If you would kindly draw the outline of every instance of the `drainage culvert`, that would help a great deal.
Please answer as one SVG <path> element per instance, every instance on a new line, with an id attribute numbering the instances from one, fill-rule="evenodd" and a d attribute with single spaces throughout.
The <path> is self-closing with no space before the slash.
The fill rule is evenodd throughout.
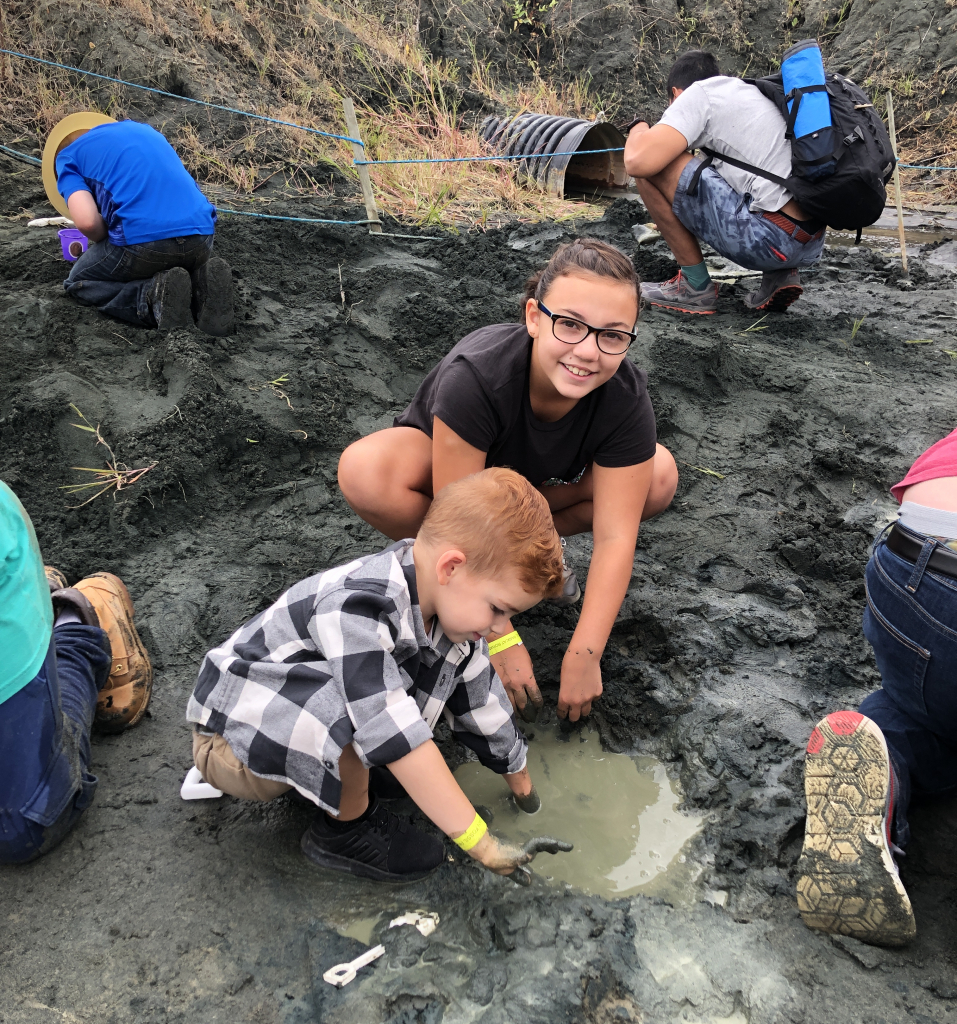
<path id="1" fill-rule="evenodd" d="M 514 162 L 518 173 L 534 181 L 543 189 L 559 198 L 563 198 L 567 192 L 597 193 L 624 189 L 632 182 L 625 170 L 622 152 L 590 152 L 597 150 L 619 149 L 625 145 L 625 135 L 611 123 L 548 115 L 525 113 L 513 118 L 487 117 L 480 129 L 481 138 L 502 155 L 527 157 Z"/>

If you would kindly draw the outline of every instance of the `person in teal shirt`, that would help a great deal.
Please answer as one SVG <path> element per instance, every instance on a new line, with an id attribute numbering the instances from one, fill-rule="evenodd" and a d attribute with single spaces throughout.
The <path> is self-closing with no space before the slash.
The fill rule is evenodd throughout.
<path id="1" fill-rule="evenodd" d="M 90 772 L 92 725 L 115 733 L 137 722 L 146 710 L 152 686 L 152 666 L 133 624 L 133 607 L 123 582 L 109 573 L 93 573 L 69 589 L 61 572 L 43 564 L 31 519 L 13 491 L 0 480 L 0 863 L 22 863 L 45 853 L 63 839 L 92 800 L 98 779 Z"/>

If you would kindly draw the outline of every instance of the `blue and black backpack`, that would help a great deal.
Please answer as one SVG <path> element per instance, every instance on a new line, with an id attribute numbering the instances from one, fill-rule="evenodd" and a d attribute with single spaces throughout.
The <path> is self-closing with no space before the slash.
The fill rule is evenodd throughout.
<path id="1" fill-rule="evenodd" d="M 786 122 L 786 137 L 792 142 L 792 174 L 786 178 L 706 148 L 709 160 L 719 159 L 773 181 L 787 189 L 810 218 L 836 229 L 856 229 L 860 238 L 860 229 L 874 223 L 881 215 L 886 203 L 886 186 L 896 162 L 885 126 L 867 94 L 848 77 L 824 71 L 820 50 L 816 40 L 805 40 L 791 47 L 784 55 L 780 73 L 755 80 L 746 79 L 777 105 Z"/>

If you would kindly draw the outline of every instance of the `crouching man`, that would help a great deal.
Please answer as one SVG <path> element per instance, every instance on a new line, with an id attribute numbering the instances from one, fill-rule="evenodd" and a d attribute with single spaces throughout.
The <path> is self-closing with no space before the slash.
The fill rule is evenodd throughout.
<path id="1" fill-rule="evenodd" d="M 639 193 L 680 268 L 677 276 L 666 282 L 641 284 L 642 299 L 653 305 L 685 313 L 713 314 L 717 307 L 718 286 L 711 281 L 698 240 L 703 239 L 721 255 L 748 269 L 762 272 L 761 285 L 744 300 L 753 310 L 783 311 L 803 293 L 799 269 L 819 261 L 824 244 L 825 226 L 810 219 L 782 185 L 716 158 L 710 165 L 688 151 L 704 147 L 787 178 L 792 168 L 791 144 L 785 136 L 786 124 L 776 105 L 755 87 L 742 80 L 721 75 L 714 56 L 704 51 L 687 51 L 677 59 L 667 79 L 668 108 L 654 128 L 642 120 L 632 127 L 625 147 L 625 169 L 634 176 Z"/>
<path id="2" fill-rule="evenodd" d="M 71 297 L 108 315 L 138 325 L 168 329 L 196 325 L 207 334 L 225 336 L 232 333 L 234 321 L 232 271 L 222 258 L 211 258 L 217 212 L 201 192 L 166 138 L 150 126 L 132 121 L 114 122 L 102 115 L 80 113 L 64 119 L 52 132 L 44 154 L 45 161 L 55 158 L 56 191 L 61 195 L 77 228 L 93 243 L 74 265 L 63 285 Z"/>

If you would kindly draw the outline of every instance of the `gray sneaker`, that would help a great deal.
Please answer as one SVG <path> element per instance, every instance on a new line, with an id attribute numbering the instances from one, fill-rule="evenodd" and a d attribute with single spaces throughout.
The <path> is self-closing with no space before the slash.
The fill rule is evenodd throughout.
<path id="1" fill-rule="evenodd" d="M 790 269 L 763 273 L 760 287 L 755 291 L 747 295 L 744 301 L 752 309 L 768 312 L 783 312 L 804 293 L 798 270 Z"/>
<path id="2" fill-rule="evenodd" d="M 553 603 L 564 605 L 572 605 L 577 604 L 581 597 L 581 590 L 574 570 L 570 568 L 565 558 L 566 539 L 560 538 L 562 549 L 563 579 L 563 587 L 562 594 L 552 599 Z"/>
<path id="3" fill-rule="evenodd" d="M 718 285 L 711 281 L 702 289 L 693 289 L 679 269 L 678 274 L 670 280 L 659 283 L 641 283 L 641 297 L 647 303 L 667 309 L 694 314 L 713 314 L 717 309 Z"/>
<path id="4" fill-rule="evenodd" d="M 166 330 L 193 326 L 191 310 L 192 285 L 189 273 L 183 267 L 176 267 L 169 270 L 158 273 L 153 277 L 148 293 L 148 302 L 157 327 L 162 330 Z"/>

